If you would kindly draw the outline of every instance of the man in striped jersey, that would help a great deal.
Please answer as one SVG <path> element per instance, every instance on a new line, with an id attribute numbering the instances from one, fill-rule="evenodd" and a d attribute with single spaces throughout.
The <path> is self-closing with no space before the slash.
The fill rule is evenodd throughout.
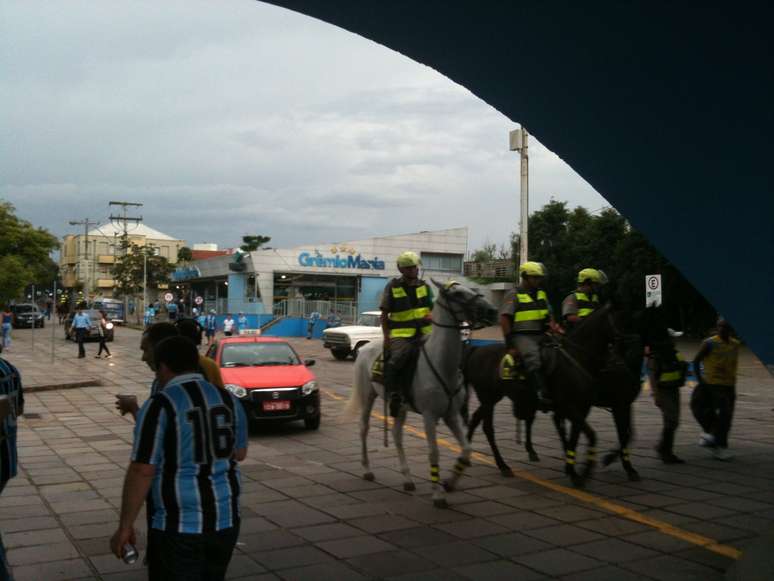
<path id="1" fill-rule="evenodd" d="M 17 474 L 17 448 L 16 443 L 17 423 L 16 418 L 23 413 L 24 402 L 22 385 L 20 375 L 16 368 L 0 357 L 0 494 L 4 489 L 7 482 Z M 0 536 L 0 581 L 4 581 L 11 578 L 4 547 Z"/>
<path id="2" fill-rule="evenodd" d="M 148 567 L 150 580 L 220 580 L 224 578 L 238 536 L 240 520 L 238 504 L 240 489 L 240 477 L 237 463 L 247 456 L 247 420 L 242 406 L 232 395 L 209 384 L 198 371 L 198 350 L 188 338 L 178 336 L 165 339 L 154 347 L 154 358 L 159 391 L 146 401 L 138 414 L 131 462 L 125 479 L 119 528 L 111 539 L 111 550 L 121 559 L 125 544 L 136 544 L 134 523 L 146 497 L 150 521 L 148 536 Z"/>

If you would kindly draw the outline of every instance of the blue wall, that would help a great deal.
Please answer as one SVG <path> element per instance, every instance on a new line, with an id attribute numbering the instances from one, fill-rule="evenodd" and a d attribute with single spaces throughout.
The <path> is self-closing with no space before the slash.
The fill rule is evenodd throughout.
<path id="1" fill-rule="evenodd" d="M 267 329 L 262 334 L 265 336 L 290 337 L 305 337 L 307 333 L 307 319 L 293 317 L 289 317 L 281 320 Z M 322 331 L 327 328 L 327 323 L 323 320 L 319 320 L 315 325 L 312 337 L 318 339 L 322 337 Z"/>
<path id="2" fill-rule="evenodd" d="M 389 279 L 385 277 L 380 277 L 362 276 L 361 279 L 360 291 L 358 295 L 358 308 L 361 313 L 366 311 L 379 310 L 380 296 Z"/>

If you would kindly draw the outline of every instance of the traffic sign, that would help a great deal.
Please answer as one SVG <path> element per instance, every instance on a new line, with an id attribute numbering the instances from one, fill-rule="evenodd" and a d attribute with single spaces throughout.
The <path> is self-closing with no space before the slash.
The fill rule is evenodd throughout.
<path id="1" fill-rule="evenodd" d="M 203 297 L 199 296 L 195 297 L 195 304 L 200 305 L 201 305 L 204 301 Z"/>
<path id="2" fill-rule="evenodd" d="M 164 294 L 164 298 L 166 302 L 172 302 L 174 297 L 173 294 L 168 292 Z"/>
<path id="3" fill-rule="evenodd" d="M 654 274 L 650 275 L 646 275 L 645 279 L 646 303 L 646 308 L 652 306 L 661 306 L 662 302 L 662 283 L 660 274 Z"/>

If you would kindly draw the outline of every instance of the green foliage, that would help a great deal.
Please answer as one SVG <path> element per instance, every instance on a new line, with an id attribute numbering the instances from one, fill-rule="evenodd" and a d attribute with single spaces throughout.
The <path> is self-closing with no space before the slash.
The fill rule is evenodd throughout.
<path id="1" fill-rule="evenodd" d="M 192 252 L 191 248 L 187 247 L 188 246 L 184 246 L 179 248 L 177 255 L 177 262 L 189 262 L 193 259 Z"/>
<path id="2" fill-rule="evenodd" d="M 138 294 L 142 291 L 145 268 L 145 260 L 147 256 L 147 284 L 149 288 L 157 288 L 159 284 L 165 284 L 169 282 L 169 276 L 173 269 L 169 262 L 166 258 L 153 254 L 153 248 L 149 246 L 139 246 L 132 244 L 127 246 L 124 254 L 117 257 L 112 272 L 115 282 L 115 289 L 118 295 L 127 296 Z"/>
<path id="3" fill-rule="evenodd" d="M 50 257 L 50 253 L 59 247 L 58 239 L 43 228 L 35 227 L 29 222 L 18 218 L 15 214 L 15 209 L 11 203 L 0 201 L 0 258 L 0 301 L 5 302 L 19 297 L 26 286 L 36 284 L 42 287 L 48 287 L 57 275 L 58 267 Z"/>
<path id="4" fill-rule="evenodd" d="M 486 242 L 483 247 L 473 252 L 471 258 L 473 262 L 481 263 L 481 264 L 493 261 L 496 258 L 497 246 L 496 244 Z"/>
<path id="5" fill-rule="evenodd" d="M 241 250 L 248 252 L 256 250 L 271 240 L 271 237 L 259 235 L 246 235 L 241 238 L 243 243 L 240 247 Z"/>
<path id="6" fill-rule="evenodd" d="M 656 250 L 641 233 L 632 228 L 622 216 L 610 208 L 592 216 L 585 208 L 568 209 L 566 203 L 553 200 L 530 216 L 529 233 L 530 259 L 544 263 L 548 271 L 545 287 L 555 310 L 559 314 L 561 302 L 577 285 L 577 272 L 583 268 L 590 267 L 604 270 L 611 282 L 605 292 L 612 293 L 625 305 L 633 309 L 643 308 L 645 301 L 644 279 L 647 274 L 662 274 L 665 309 L 671 326 L 701 334 L 710 326 L 715 315 L 711 306 L 667 259 Z"/>

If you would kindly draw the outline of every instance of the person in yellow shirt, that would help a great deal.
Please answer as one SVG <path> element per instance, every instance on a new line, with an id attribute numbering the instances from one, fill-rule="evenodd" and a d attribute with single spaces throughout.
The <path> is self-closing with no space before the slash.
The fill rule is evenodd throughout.
<path id="1" fill-rule="evenodd" d="M 717 324 L 717 333 L 704 341 L 693 362 L 694 372 L 699 384 L 695 390 L 691 400 L 691 407 L 694 415 L 704 431 L 701 436 L 700 445 L 711 449 L 715 458 L 721 460 L 729 460 L 733 456 L 728 450 L 728 436 L 731 426 L 736 396 L 736 382 L 740 342 L 731 336 L 731 327 L 725 319 L 719 318 Z"/>

